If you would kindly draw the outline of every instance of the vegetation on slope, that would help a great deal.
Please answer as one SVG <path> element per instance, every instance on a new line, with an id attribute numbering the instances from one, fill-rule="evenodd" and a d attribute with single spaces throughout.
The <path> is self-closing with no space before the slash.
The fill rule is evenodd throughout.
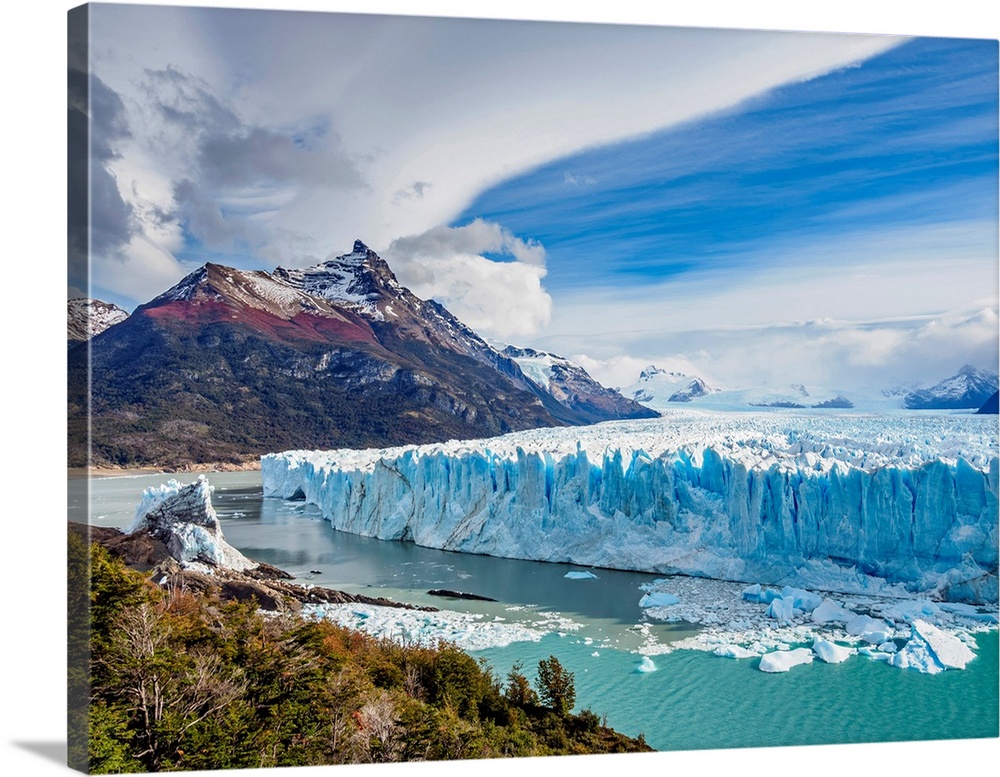
<path id="1" fill-rule="evenodd" d="M 649 749 L 641 737 L 632 739 L 607 728 L 591 710 L 570 714 L 575 701 L 573 676 L 553 657 L 539 663 L 535 689 L 516 665 L 503 683 L 487 667 L 448 643 L 433 648 L 396 644 L 328 623 L 288 616 L 264 616 L 252 604 L 223 601 L 216 596 L 160 589 L 99 546 L 93 544 L 90 568 L 90 687 L 87 766 L 91 772 L 131 772 L 344 763 L 639 751 Z"/>

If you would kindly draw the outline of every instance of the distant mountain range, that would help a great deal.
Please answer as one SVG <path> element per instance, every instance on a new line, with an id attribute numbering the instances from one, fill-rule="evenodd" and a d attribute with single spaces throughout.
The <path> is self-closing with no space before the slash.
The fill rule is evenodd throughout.
<path id="1" fill-rule="evenodd" d="M 624 397 L 621 393 L 603 386 L 595 380 L 579 365 L 561 356 L 532 349 L 509 346 L 502 351 L 503 355 L 515 361 L 527 378 L 549 393 L 560 403 L 591 422 L 603 421 L 610 417 L 627 418 L 644 418 L 657 417 L 658 413 Z"/>
<path id="2" fill-rule="evenodd" d="M 101 465 L 181 467 L 196 463 L 249 461 L 265 452 L 294 448 L 374 447 L 486 436 L 533 427 L 584 424 L 609 419 L 651 417 L 658 414 L 599 385 L 579 367 L 557 357 L 519 350 L 521 360 L 549 358 L 552 376 L 546 381 L 525 373 L 517 358 L 495 349 L 436 302 L 419 299 L 399 283 L 386 262 L 358 240 L 351 252 L 306 269 L 249 272 L 208 263 L 136 311 L 91 336 L 92 464 Z M 81 430 L 86 408 L 86 349 L 70 349 L 71 462 L 85 464 Z M 104 312 L 104 303 L 94 301 L 89 309 Z"/>
<path id="3" fill-rule="evenodd" d="M 954 375 L 927 389 L 914 391 L 904 396 L 904 406 L 910 409 L 949 409 L 980 408 L 998 389 L 998 374 L 991 371 L 981 370 L 966 364 Z"/>
<path id="4" fill-rule="evenodd" d="M 695 399 L 713 394 L 719 390 L 709 386 L 703 379 L 680 372 L 661 369 L 652 364 L 641 370 L 639 378 L 636 382 L 619 390 L 625 396 L 650 407 L 664 409 L 668 407 L 667 403 L 690 402 Z"/>
<path id="5" fill-rule="evenodd" d="M 623 395 L 649 407 L 665 411 L 675 402 L 692 402 L 701 407 L 734 410 L 746 408 L 825 409 L 858 409 L 872 411 L 893 408 L 949 410 L 980 408 L 998 389 L 998 373 L 965 365 L 954 375 L 926 389 L 895 387 L 881 391 L 875 396 L 814 386 L 795 384 L 774 388 L 761 387 L 734 389 L 721 389 L 709 386 L 702 378 L 649 365 L 642 370 L 637 381 L 620 389 Z"/>

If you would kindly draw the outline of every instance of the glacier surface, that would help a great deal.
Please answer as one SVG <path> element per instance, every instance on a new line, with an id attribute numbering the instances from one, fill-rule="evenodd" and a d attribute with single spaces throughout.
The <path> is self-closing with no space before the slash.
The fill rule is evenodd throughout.
<path id="1" fill-rule="evenodd" d="M 894 416 L 826 415 L 814 412 L 723 413 L 689 410 L 650 420 L 606 423 L 591 427 L 533 430 L 490 439 L 371 450 L 296 451 L 262 457 L 264 496 L 303 499 L 318 506 L 335 529 L 388 540 L 408 540 L 427 547 L 499 556 L 854 593 L 890 592 L 891 587 L 967 602 L 997 602 L 998 484 L 1000 477 L 996 420 L 967 414 L 921 413 Z"/>

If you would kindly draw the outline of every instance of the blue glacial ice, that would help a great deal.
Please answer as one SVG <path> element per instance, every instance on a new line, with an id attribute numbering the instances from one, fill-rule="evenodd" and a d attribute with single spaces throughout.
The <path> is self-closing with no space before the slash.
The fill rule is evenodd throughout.
<path id="1" fill-rule="evenodd" d="M 1000 479 L 995 421 L 967 415 L 914 414 L 887 417 L 704 413 L 691 412 L 658 419 L 522 432 L 491 439 L 377 450 L 293 451 L 264 456 L 262 464 L 265 497 L 302 497 L 318 506 L 336 529 L 389 540 L 410 540 L 427 547 L 509 557 L 844 592 L 875 592 L 886 583 L 952 601 L 997 602 L 998 486 Z"/>

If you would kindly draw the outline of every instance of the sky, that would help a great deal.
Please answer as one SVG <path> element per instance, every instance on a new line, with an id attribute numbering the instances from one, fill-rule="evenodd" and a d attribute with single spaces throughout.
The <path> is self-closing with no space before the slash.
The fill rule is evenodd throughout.
<path id="1" fill-rule="evenodd" d="M 245 269 L 308 265 L 347 251 L 358 237 L 380 253 L 416 295 L 436 298 L 490 341 L 550 349 L 580 362 L 607 386 L 631 383 L 646 363 L 690 372 L 724 388 L 801 383 L 845 390 L 937 381 L 967 363 L 997 367 L 997 42 L 756 31 L 99 5 L 92 7 L 90 53 L 93 130 L 92 294 L 132 309 L 209 260 Z"/>

